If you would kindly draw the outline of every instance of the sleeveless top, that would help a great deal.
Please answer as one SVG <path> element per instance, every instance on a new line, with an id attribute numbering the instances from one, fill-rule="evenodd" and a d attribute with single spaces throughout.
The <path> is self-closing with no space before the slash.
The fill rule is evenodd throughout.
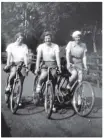
<path id="1" fill-rule="evenodd" d="M 43 61 L 56 61 L 56 55 L 59 51 L 59 46 L 57 44 L 51 43 L 51 46 L 47 46 L 44 42 L 43 44 L 40 44 L 37 49 L 38 50 L 36 51 L 41 53 L 41 58 L 42 56 Z"/>

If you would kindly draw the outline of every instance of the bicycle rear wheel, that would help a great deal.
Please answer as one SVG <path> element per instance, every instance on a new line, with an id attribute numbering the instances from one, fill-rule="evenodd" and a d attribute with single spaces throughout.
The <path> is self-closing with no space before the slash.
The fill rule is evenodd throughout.
<path id="1" fill-rule="evenodd" d="M 77 86 L 75 91 L 73 97 L 72 103 L 74 108 L 76 112 L 79 116 L 83 116 L 83 117 L 88 115 L 90 114 L 92 110 L 94 105 L 95 97 L 94 91 L 90 83 L 85 81 L 82 82 L 82 83 Z"/>
<path id="2" fill-rule="evenodd" d="M 14 115 L 15 114 L 18 108 L 19 103 L 21 98 L 22 92 L 22 84 L 20 79 L 18 79 L 14 81 L 13 88 L 11 93 L 10 102 L 11 111 Z"/>
<path id="3" fill-rule="evenodd" d="M 47 84 L 46 82 L 45 96 L 44 94 L 45 98 L 44 105 L 47 118 L 49 119 L 51 117 L 52 111 L 54 100 L 53 87 L 52 82 L 48 82 Z"/>

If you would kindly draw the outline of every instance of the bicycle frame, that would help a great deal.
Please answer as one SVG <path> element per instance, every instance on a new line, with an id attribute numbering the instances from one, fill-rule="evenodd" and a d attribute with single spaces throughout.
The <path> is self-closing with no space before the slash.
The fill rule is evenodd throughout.
<path id="1" fill-rule="evenodd" d="M 77 78 L 72 85 L 70 90 L 71 92 L 72 93 L 76 86 L 78 86 L 79 83 L 78 78 Z M 68 78 L 64 76 L 64 78 L 63 76 L 64 80 L 61 86 L 63 86 L 63 85 L 65 82 L 66 79 L 68 82 Z M 75 67 L 76 70 L 79 69 L 85 72 L 85 70 L 80 68 Z M 66 86 L 68 83 L 67 81 L 67 83 Z"/>
<path id="2" fill-rule="evenodd" d="M 44 93 L 43 89 L 44 87 L 45 84 L 45 88 L 48 84 L 52 84 L 52 80 L 50 78 L 50 71 L 51 69 L 55 69 L 57 68 L 49 67 L 47 69 L 48 74 L 46 82 L 43 82 L 41 90 L 41 93 L 43 90 L 43 94 Z"/>
<path id="3" fill-rule="evenodd" d="M 18 69 L 16 69 L 16 75 L 14 79 L 13 87 L 14 89 L 14 85 L 16 82 L 20 77 L 18 71 Z"/>
<path id="4" fill-rule="evenodd" d="M 46 85 L 51 84 L 52 84 L 52 80 L 50 78 L 50 70 L 52 69 L 56 69 L 52 67 L 48 67 L 48 74 L 46 82 Z"/>
<path id="5" fill-rule="evenodd" d="M 50 80 L 50 70 L 53 68 L 49 67 L 48 68 L 48 73 L 47 82 L 51 81 Z"/>
<path id="6" fill-rule="evenodd" d="M 17 79 L 18 80 L 20 78 L 19 71 L 19 67 L 22 68 L 24 66 L 22 62 L 20 64 L 16 66 L 16 74 L 14 80 L 14 81 L 10 90 L 11 92 L 14 87 L 14 85 Z M 11 66 L 12 66 L 12 65 L 11 64 Z M 9 74 L 10 76 L 10 73 Z"/>

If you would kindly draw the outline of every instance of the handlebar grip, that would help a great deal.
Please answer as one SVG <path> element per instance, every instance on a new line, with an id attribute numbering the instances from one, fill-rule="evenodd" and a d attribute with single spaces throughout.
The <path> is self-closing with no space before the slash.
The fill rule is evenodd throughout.
<path id="1" fill-rule="evenodd" d="M 5 69 L 4 67 L 3 70 L 3 71 L 7 73 L 10 72 L 10 68 Z"/>
<path id="2" fill-rule="evenodd" d="M 57 72 L 57 74 L 60 75 L 62 74 L 62 71 L 61 73 L 58 69 Z"/>

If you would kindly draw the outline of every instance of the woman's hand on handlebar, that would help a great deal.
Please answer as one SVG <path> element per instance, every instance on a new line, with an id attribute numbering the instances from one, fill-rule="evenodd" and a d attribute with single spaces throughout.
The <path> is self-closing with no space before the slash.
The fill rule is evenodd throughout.
<path id="1" fill-rule="evenodd" d="M 39 69 L 35 69 L 34 75 L 35 73 L 36 75 L 39 73 Z"/>
<path id="2" fill-rule="evenodd" d="M 87 71 L 88 71 L 87 65 L 85 68 L 84 66 L 84 70 Z"/>
<path id="3" fill-rule="evenodd" d="M 86 74 L 89 74 L 89 70 L 87 66 L 83 68 L 85 69 L 84 70 Z"/>
<path id="4" fill-rule="evenodd" d="M 57 72 L 59 74 L 63 73 L 62 72 L 61 67 L 58 67 Z"/>
<path id="5" fill-rule="evenodd" d="M 7 64 L 4 68 L 5 71 L 7 69 L 11 66 L 8 65 Z"/>
<path id="6" fill-rule="evenodd" d="M 5 71 L 9 69 L 10 67 L 11 66 L 7 65 L 2 69 Z"/>
<path id="7" fill-rule="evenodd" d="M 70 69 L 75 67 L 74 64 L 70 63 L 68 63 L 67 66 L 67 70 L 71 70 Z"/>

